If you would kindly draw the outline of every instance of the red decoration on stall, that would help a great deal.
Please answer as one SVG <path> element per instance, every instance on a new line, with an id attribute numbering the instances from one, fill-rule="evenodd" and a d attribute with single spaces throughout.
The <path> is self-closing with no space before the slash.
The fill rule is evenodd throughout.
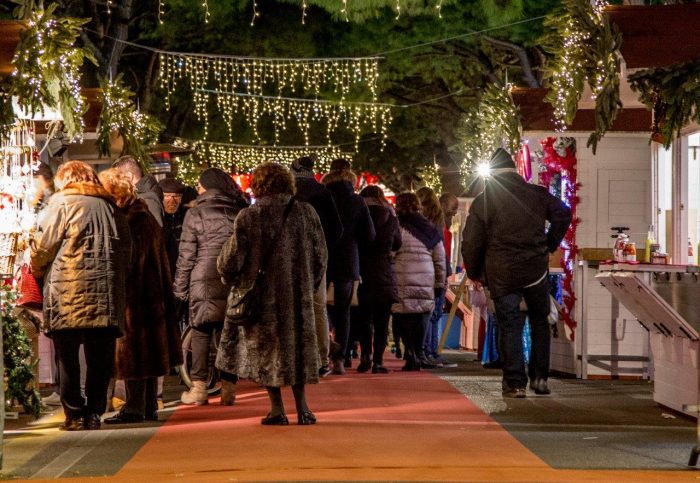
<path id="1" fill-rule="evenodd" d="M 233 180 L 237 183 L 243 192 L 247 192 L 250 186 L 252 178 L 252 174 L 242 174 L 238 175 L 232 175 Z"/>
<path id="2" fill-rule="evenodd" d="M 532 179 L 531 157 L 528 143 L 524 142 L 521 146 L 516 155 L 516 166 L 518 173 L 528 182 Z"/>
<path id="3" fill-rule="evenodd" d="M 561 174 L 562 184 L 562 197 L 567 205 L 572 209 L 572 222 L 562 242 L 563 254 L 561 264 L 564 274 L 562 282 L 562 314 L 565 323 L 572 331 L 572 341 L 573 339 L 573 332 L 577 325 L 572 316 L 576 299 L 573 286 L 573 274 L 576 256 L 578 249 L 576 242 L 576 231 L 580 220 L 577 216 L 577 206 L 580 200 L 577 193 L 580 185 L 577 180 L 577 161 L 573 147 L 568 145 L 565 149 L 565 156 L 560 155 L 554 145 L 558 138 L 550 137 L 540 142 L 544 152 L 543 162 L 545 170 L 540 173 L 540 183 L 551 190 L 552 179 L 557 174 Z"/>

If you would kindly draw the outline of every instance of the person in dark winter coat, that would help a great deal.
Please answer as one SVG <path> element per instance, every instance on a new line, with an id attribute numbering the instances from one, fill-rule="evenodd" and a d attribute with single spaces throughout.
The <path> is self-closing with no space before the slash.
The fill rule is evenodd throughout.
<path id="1" fill-rule="evenodd" d="M 281 394 L 281 387 L 292 386 L 299 424 L 314 424 L 316 419 L 306 403 L 305 384 L 318 383 L 320 363 L 314 315 L 314 294 L 319 288 L 326 270 L 327 258 L 324 233 L 318 216 L 311 205 L 293 200 L 294 180 L 287 169 L 277 164 L 267 163 L 255 168 L 251 187 L 257 203 L 243 211 L 236 220 L 233 235 L 225 245 L 218 260 L 219 273 L 227 282 L 238 288 L 247 288 L 253 284 L 260 269 L 264 271 L 261 298 L 263 305 L 257 308 L 259 318 L 250 325 L 239 326 L 231 323 L 225 323 L 216 364 L 223 373 L 233 373 L 266 387 L 271 403 L 271 411 L 261 422 L 265 425 L 288 425 Z"/>
<path id="2" fill-rule="evenodd" d="M 361 361 L 357 369 L 358 372 L 366 372 L 371 368 L 374 374 L 389 372 L 383 365 L 383 355 L 387 344 L 388 330 L 392 304 L 398 301 L 398 293 L 392 258 L 392 253 L 401 249 L 401 234 L 398 221 L 392 212 L 381 188 L 377 186 L 367 186 L 360 194 L 365 200 L 372 218 L 376 233 L 376 239 L 369 244 L 360 246 L 360 269 L 363 282 L 358 290 L 359 306 L 352 324 L 357 326 L 361 347 Z"/>
<path id="3" fill-rule="evenodd" d="M 200 194 L 195 206 L 186 213 L 179 251 L 174 286 L 175 296 L 184 303 L 189 303 L 189 319 L 192 330 L 192 362 L 191 377 L 194 385 L 190 391 L 183 393 L 181 400 L 186 404 L 207 404 L 206 382 L 209 371 L 209 355 L 212 339 L 217 340 L 223 325 L 229 288 L 223 284 L 216 267 L 216 262 L 222 248 L 233 232 L 236 217 L 247 205 L 238 186 L 225 172 L 216 168 L 209 168 L 200 175 L 198 187 Z M 222 385 L 222 404 L 233 404 L 235 380 L 223 380 Z"/>
<path id="4" fill-rule="evenodd" d="M 291 171 L 295 179 L 296 190 L 295 199 L 310 203 L 317 212 L 323 229 L 327 247 L 334 246 L 341 238 L 343 231 L 343 227 L 333 198 L 325 186 L 315 180 L 313 168 L 315 163 L 308 157 L 302 157 L 292 163 Z M 326 304 L 326 282 L 325 277 L 315 297 L 315 312 L 318 341 L 322 364 L 321 375 L 327 375 L 330 371 L 328 367 L 329 345 L 329 328 Z"/>
<path id="5" fill-rule="evenodd" d="M 182 203 L 185 186 L 180 182 L 171 178 L 167 178 L 159 182 L 159 186 L 163 192 L 164 202 L 163 235 L 170 264 L 171 274 L 175 274 L 181 235 L 185 216 L 187 209 Z"/>
<path id="6" fill-rule="evenodd" d="M 331 170 L 322 180 L 330 192 L 336 204 L 343 226 L 343 233 L 341 239 L 329 248 L 327 283 L 333 285 L 333 303 L 328 309 L 330 319 L 335 331 L 335 341 L 338 346 L 331 356 L 333 363 L 333 374 L 345 374 L 344 364 L 349 346 L 350 324 L 350 308 L 355 288 L 360 279 L 358 244 L 370 244 L 376 235 L 372 220 L 366 204 L 362 197 L 354 193 L 354 184 L 357 178 L 353 172 L 347 169 Z M 345 165 L 339 161 L 348 162 L 344 160 L 335 160 L 335 165 Z"/>
<path id="7" fill-rule="evenodd" d="M 571 210 L 559 199 L 550 194 L 545 188 L 528 183 L 518 174 L 512 157 L 503 149 L 498 149 L 490 161 L 491 173 L 485 180 L 485 190 L 476 197 L 470 208 L 463 235 L 462 254 L 469 278 L 487 285 L 495 305 L 499 334 L 499 352 L 503 365 L 503 396 L 508 397 L 525 397 L 528 378 L 525 372 L 522 339 L 525 316 L 529 317 L 531 332 L 530 380 L 532 389 L 539 394 L 548 394 L 547 380 L 549 371 L 550 335 L 547 318 L 550 308 L 548 274 L 549 254 L 558 248 L 571 222 Z M 520 301 L 524 298 L 527 305 L 527 312 L 520 312 Z"/>
<path id="8" fill-rule="evenodd" d="M 392 313 L 406 346 L 406 365 L 401 369 L 407 371 L 420 370 L 423 353 L 423 345 L 425 330 L 435 305 L 435 291 L 443 287 L 445 282 L 445 254 L 440 232 L 420 213 L 420 202 L 414 193 L 404 193 L 397 196 L 396 209 L 401 229 L 402 245 L 395 258 L 395 267 L 398 290 L 398 302 L 393 305 Z"/>
<path id="9" fill-rule="evenodd" d="M 127 155 L 119 158 L 113 163 L 112 167 L 120 170 L 129 176 L 136 190 L 137 196 L 145 202 L 149 210 L 156 220 L 159 226 L 163 227 L 163 193 L 154 177 L 150 175 L 145 175 L 137 160 L 131 156 Z"/>
<path id="10" fill-rule="evenodd" d="M 59 363 L 61 400 L 66 418 L 60 430 L 100 429 L 100 417 L 107 407 L 107 392 L 114 365 L 115 341 L 123 333 L 125 312 L 126 280 L 131 252 L 131 239 L 126 218 L 120 214 L 109 193 L 102 187 L 95 172 L 90 166 L 78 161 L 69 161 L 61 166 L 56 174 L 55 183 L 59 191 L 51 197 L 47 210 L 44 230 L 31 254 L 31 270 L 35 277 L 44 279 L 44 330 L 53 340 Z M 85 397 L 81 396 L 79 350 L 81 343 L 84 347 L 87 370 Z"/>
<path id="11" fill-rule="evenodd" d="M 126 287 L 126 312 L 124 336 L 117 340 L 115 364 L 115 378 L 125 380 L 126 400 L 119 413 L 105 420 L 106 424 L 127 424 L 157 419 L 157 378 L 168 373 L 170 369 L 182 363 L 182 353 L 180 343 L 180 332 L 174 313 L 174 301 L 168 259 L 160 228 L 143 201 L 137 198 L 133 186 L 123 173 L 113 168 L 101 173 L 99 177 L 105 188 L 113 197 L 118 207 L 126 214 L 132 238 L 132 251 L 131 264 Z"/>

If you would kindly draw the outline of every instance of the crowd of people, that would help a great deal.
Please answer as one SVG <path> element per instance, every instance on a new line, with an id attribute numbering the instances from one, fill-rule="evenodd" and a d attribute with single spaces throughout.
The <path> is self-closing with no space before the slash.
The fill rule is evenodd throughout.
<path id="1" fill-rule="evenodd" d="M 162 376 L 183 362 L 180 331 L 185 321 L 191 332 L 191 388 L 181 394 L 182 404 L 208 405 L 207 383 L 213 363 L 221 377 L 221 405 L 234 405 L 238 378 L 252 380 L 267 389 L 271 411 L 260 421 L 265 425 L 289 425 L 280 390 L 290 386 L 295 399 L 298 425 L 313 424 L 317 421 L 306 400 L 305 387 L 330 374 L 341 376 L 352 366 L 356 340 L 360 344 L 358 373 L 387 374 L 384 357 L 388 342 L 390 320 L 397 356 L 404 359 L 403 372 L 436 367 L 444 363 L 438 353 L 438 325 L 443 309 L 452 248 L 450 227 L 459 205 L 455 195 L 439 196 L 429 188 L 399 194 L 393 207 L 379 186 L 367 186 L 356 194 L 356 176 L 347 160 L 337 159 L 318 183 L 312 158 L 299 158 L 289 168 L 268 162 L 254 169 L 251 185 L 252 199 L 225 172 L 213 167 L 201 172 L 195 194 L 170 177 L 158 183 L 127 155 L 99 175 L 89 165 L 73 160 L 60 165 L 54 178 L 45 166 L 36 175 L 47 181 L 38 202 L 39 231 L 31 253 L 31 270 L 44 286 L 44 330 L 55 346 L 59 397 L 65 413 L 64 430 L 100 429 L 111 378 L 124 380 L 126 402 L 117 414 L 104 420 L 106 424 L 129 424 L 158 419 L 157 399 L 162 392 Z M 501 160 L 497 152 L 493 180 L 471 206 L 462 253 L 472 280 L 488 280 L 503 328 L 504 396 L 520 397 L 527 380 L 516 340 L 525 320 L 518 307 L 521 297 L 527 301 L 536 354 L 530 367 L 531 386 L 539 393 L 547 392 L 548 336 L 544 312 L 547 251 L 556 249 L 571 218 L 565 206 L 545 191 L 513 179 L 510 156 Z M 526 215 L 517 214 L 507 194 L 529 200 Z M 81 390 L 80 346 L 84 352 L 85 388 Z M 511 208 L 495 210 L 499 196 Z M 218 349 L 215 361 L 209 356 L 212 345 Z"/>

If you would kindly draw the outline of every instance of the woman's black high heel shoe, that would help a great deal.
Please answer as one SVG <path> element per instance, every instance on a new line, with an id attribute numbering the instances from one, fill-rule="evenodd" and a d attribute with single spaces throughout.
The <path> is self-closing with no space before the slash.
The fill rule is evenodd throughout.
<path id="1" fill-rule="evenodd" d="M 283 413 L 272 417 L 269 413 L 265 418 L 262 418 L 261 423 L 263 425 L 290 425 L 287 416 Z"/>
<path id="2" fill-rule="evenodd" d="M 304 410 L 298 413 L 298 424 L 301 425 L 312 425 L 316 423 L 316 418 L 314 414 L 310 411 L 308 410 Z"/>

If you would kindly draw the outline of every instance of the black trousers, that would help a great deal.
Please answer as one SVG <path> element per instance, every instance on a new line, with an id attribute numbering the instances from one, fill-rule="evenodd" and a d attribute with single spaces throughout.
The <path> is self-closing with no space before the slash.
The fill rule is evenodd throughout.
<path id="1" fill-rule="evenodd" d="M 115 330 L 106 329 L 88 329 L 60 330 L 53 333 L 52 337 L 57 356 L 59 367 L 59 392 L 66 417 L 77 418 L 87 414 L 103 415 L 107 406 L 107 394 L 109 383 L 113 373 L 116 342 Z M 87 370 L 86 376 L 85 399 L 81 394 L 80 377 L 79 350 L 81 343 L 84 347 Z"/>
<path id="2" fill-rule="evenodd" d="M 417 313 L 405 314 L 397 313 L 393 314 L 393 318 L 394 322 L 398 328 L 404 343 L 406 350 L 405 359 L 410 362 L 418 362 L 424 357 L 423 348 L 424 337 L 427 325 L 433 312 L 427 312 L 425 313 Z"/>
<path id="3" fill-rule="evenodd" d="M 125 403 L 121 411 L 125 413 L 145 417 L 153 415 L 158 410 L 157 399 L 158 385 L 156 376 L 142 379 L 128 379 L 125 381 L 126 399 Z"/>
<path id="4" fill-rule="evenodd" d="M 354 282 L 352 281 L 342 281 L 338 282 L 334 282 L 334 305 L 328 306 L 329 321 L 334 328 L 335 334 L 335 342 L 340 346 L 335 354 L 331 354 L 331 358 L 335 360 L 344 359 L 348 348 L 348 341 L 350 333 L 350 311 Z"/>
<path id="5" fill-rule="evenodd" d="M 210 354 L 212 343 L 213 341 L 218 348 L 219 340 L 221 335 L 222 323 L 209 323 L 204 325 L 192 328 L 191 350 L 192 356 L 192 365 L 190 373 L 193 381 L 207 381 L 209 377 L 209 372 L 212 361 Z"/>
<path id="6" fill-rule="evenodd" d="M 387 343 L 389 321 L 391 317 L 391 302 L 373 301 L 361 302 L 357 309 L 356 318 L 353 318 L 352 323 L 357 329 L 359 339 L 361 347 L 361 353 L 363 357 L 371 356 L 375 365 L 383 365 L 383 356 Z"/>

